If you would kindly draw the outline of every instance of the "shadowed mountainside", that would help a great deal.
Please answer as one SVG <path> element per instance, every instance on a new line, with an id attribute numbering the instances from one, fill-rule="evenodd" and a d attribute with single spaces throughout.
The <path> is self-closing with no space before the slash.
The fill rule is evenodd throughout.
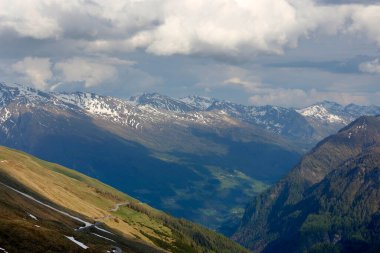
<path id="1" fill-rule="evenodd" d="M 232 238 L 257 252 L 375 252 L 379 250 L 379 242 L 380 188 L 380 116 L 376 117 L 362 117 L 343 129 L 337 134 L 329 137 L 322 141 L 308 154 L 302 160 L 287 176 L 267 191 L 254 199 L 247 208 L 241 226 Z"/>

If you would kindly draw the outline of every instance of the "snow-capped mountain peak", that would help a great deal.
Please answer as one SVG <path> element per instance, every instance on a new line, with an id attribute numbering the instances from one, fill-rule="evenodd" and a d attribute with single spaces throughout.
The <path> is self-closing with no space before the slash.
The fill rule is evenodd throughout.
<path id="1" fill-rule="evenodd" d="M 49 103 L 53 103 L 57 104 L 58 102 L 56 98 L 50 93 L 45 92 L 29 87 L 17 84 L 8 85 L 0 82 L 0 106 L 4 107 L 10 103 L 14 103 L 22 105 L 29 107 Z"/>
<path id="2" fill-rule="evenodd" d="M 313 118 L 321 121 L 325 123 L 342 124 L 348 124 L 348 120 L 343 117 L 332 112 L 330 107 L 323 104 L 316 104 L 302 109 L 297 110 L 297 112 L 307 118 Z"/>
<path id="3" fill-rule="evenodd" d="M 193 106 L 178 99 L 172 98 L 168 96 L 163 95 L 156 93 L 143 93 L 142 95 L 134 96 L 129 99 L 129 101 L 135 105 L 148 105 L 154 108 L 168 110 L 166 111 L 181 112 L 186 112 L 195 111 L 198 109 L 197 108 Z"/>
<path id="4" fill-rule="evenodd" d="M 200 110 L 206 110 L 211 107 L 213 103 L 217 102 L 218 100 L 214 98 L 205 97 L 201 96 L 196 96 L 192 95 L 194 96 L 188 96 L 178 99 L 181 101 L 196 108 Z"/>
<path id="5" fill-rule="evenodd" d="M 375 115 L 380 114 L 380 107 L 376 106 L 362 106 L 351 104 L 344 106 L 334 102 L 324 101 L 324 102 L 312 105 L 308 107 L 302 109 L 296 110 L 305 117 L 311 119 L 316 119 L 324 123 L 339 124 L 346 125 L 357 118 L 364 115 Z"/>
<path id="6" fill-rule="evenodd" d="M 380 107 L 374 106 L 360 106 L 352 104 L 345 106 L 332 102 L 326 101 L 296 110 L 292 108 L 286 108 L 275 106 L 248 106 L 218 99 L 198 96 L 189 96 L 178 99 L 156 93 L 145 93 L 141 95 L 132 97 L 128 100 L 88 93 L 50 93 L 19 85 L 9 86 L 0 82 L 0 119 L 1 128 L 4 128 L 4 123 L 14 116 L 36 107 L 54 113 L 63 113 L 68 112 L 78 114 L 86 114 L 90 118 L 116 124 L 122 127 L 128 127 L 139 130 L 147 128 L 151 129 L 160 128 L 164 124 L 173 124 L 190 126 L 199 125 L 211 127 L 218 127 L 222 125 L 248 124 L 287 138 L 296 138 L 309 143 L 333 133 L 345 125 L 362 115 L 375 115 L 380 114 Z"/>

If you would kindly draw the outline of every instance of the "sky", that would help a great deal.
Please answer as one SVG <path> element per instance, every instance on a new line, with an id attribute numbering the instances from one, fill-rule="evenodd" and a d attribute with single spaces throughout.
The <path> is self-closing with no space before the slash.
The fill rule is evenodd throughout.
<path id="1" fill-rule="evenodd" d="M 380 105 L 380 1 L 371 0 L 198 0 L 67 0 L 0 0 L 0 82 L 19 83 L 47 91 L 83 91 L 125 98 L 144 92 L 156 92 L 174 97 L 197 95 L 220 98 L 242 104 L 263 105 L 269 104 L 290 107 L 301 107 L 325 100 L 346 104 Z"/>

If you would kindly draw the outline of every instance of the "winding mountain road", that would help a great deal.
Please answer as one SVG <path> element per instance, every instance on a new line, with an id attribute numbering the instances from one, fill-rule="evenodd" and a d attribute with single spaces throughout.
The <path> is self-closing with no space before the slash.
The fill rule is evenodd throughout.
<path id="1" fill-rule="evenodd" d="M 115 206 L 111 209 L 108 211 L 114 212 L 118 211 L 121 206 L 125 206 L 130 204 L 130 202 L 124 202 L 120 203 L 115 204 Z"/>
<path id="2" fill-rule="evenodd" d="M 39 200 L 6 184 L 0 181 L 0 185 L 4 186 L 21 195 L 41 205 L 46 207 L 75 220 L 80 222 L 84 224 L 85 225 L 78 228 L 74 231 L 81 232 L 91 229 L 89 228 L 94 228 L 100 231 L 113 235 L 114 234 L 104 229 L 99 227 L 102 223 L 100 222 L 91 223 L 70 214 L 66 212 L 62 211 Z M 117 210 L 121 207 L 120 206 L 128 204 L 130 202 L 126 202 L 124 203 L 120 203 L 115 205 L 115 206 L 112 210 L 118 211 Z M 119 247 L 113 246 L 111 252 L 120 253 L 122 253 L 122 251 Z M 0 248 L 0 251 L 4 249 Z M 73 239 L 69 239 L 74 240 L 74 236 Z M 68 238 L 70 237 L 65 236 Z"/>

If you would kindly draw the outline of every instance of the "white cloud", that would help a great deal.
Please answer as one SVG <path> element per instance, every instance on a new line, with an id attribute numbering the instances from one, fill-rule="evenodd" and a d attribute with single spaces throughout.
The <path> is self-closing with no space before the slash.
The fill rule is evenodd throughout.
<path id="1" fill-rule="evenodd" d="M 111 57 L 101 57 L 91 58 L 75 57 L 52 63 L 49 58 L 25 57 L 25 58 L 11 65 L 10 72 L 21 74 L 25 82 L 30 83 L 37 88 L 43 90 L 53 90 L 59 86 L 70 84 L 81 84 L 87 88 L 97 86 L 107 81 L 111 81 L 118 77 L 118 67 L 122 67 L 131 72 L 132 68 L 130 68 L 134 63 L 134 62 Z"/>
<path id="2" fill-rule="evenodd" d="M 158 24 L 152 27 L 141 27 L 135 34 L 115 40 L 100 40 L 89 44 L 93 50 L 132 50 L 136 48 L 145 48 L 147 52 L 161 55 L 184 54 L 202 54 L 236 56 L 246 54 L 250 55 L 258 53 L 282 53 L 284 47 L 296 47 L 299 39 L 320 28 L 327 27 L 329 32 L 333 32 L 341 26 L 347 13 L 346 8 L 318 7 L 308 0 L 258 0 L 254 1 L 232 0 L 209 1 L 195 0 L 188 0 L 180 1 L 168 0 L 162 2 L 160 9 L 162 14 L 158 18 Z"/>
<path id="3" fill-rule="evenodd" d="M 118 71 L 115 65 L 123 65 L 127 67 L 134 63 L 128 61 L 122 60 L 115 58 L 85 58 L 75 57 L 56 63 L 54 69 L 60 73 L 59 79 L 65 83 L 83 83 L 85 87 L 93 87 L 99 85 L 105 81 L 113 79 L 117 77 Z"/>
<path id="4" fill-rule="evenodd" d="M 0 31 L 12 30 L 22 36 L 32 37 L 37 39 L 52 38 L 59 36 L 62 31 L 55 17 L 49 13 L 48 5 L 49 5 L 47 0 L 35 1 L 0 0 Z"/>
<path id="5" fill-rule="evenodd" d="M 39 39 L 58 38 L 74 41 L 84 49 L 92 51 L 129 51 L 141 48 L 156 55 L 190 54 L 213 55 L 235 57 L 250 56 L 261 53 L 281 54 L 285 48 L 296 47 L 300 38 L 306 38 L 318 32 L 330 34 L 343 33 L 365 33 L 369 39 L 380 44 L 380 14 L 380 5 L 320 5 L 311 0 L 217 0 L 213 1 L 195 0 L 168 0 L 156 1 L 142 0 L 116 1 L 96 0 L 88 1 L 74 0 L 70 1 L 52 0 L 0 0 L 0 31 L 11 30 L 22 36 L 31 37 Z"/>
<path id="6" fill-rule="evenodd" d="M 376 42 L 379 47 L 380 45 L 380 26 L 379 28 L 380 20 L 380 5 L 376 6 L 369 6 L 365 7 L 361 6 L 357 6 L 353 12 L 351 16 L 352 21 L 352 25 L 349 27 L 349 31 L 355 33 L 363 33 L 367 35 L 367 37 Z"/>
<path id="7" fill-rule="evenodd" d="M 250 57 L 260 53 L 281 54 L 285 48 L 297 47 L 300 38 L 307 38 L 318 32 L 333 35 L 339 33 L 348 33 L 352 34 L 365 33 L 369 39 L 375 42 L 380 42 L 380 28 L 376 25 L 379 18 L 377 14 L 379 6 L 345 5 L 318 5 L 310 0 L 257 0 L 253 1 L 233 0 L 205 1 L 199 0 L 165 0 L 158 8 L 157 24 L 136 28 L 135 32 L 124 37 L 98 40 L 89 43 L 89 48 L 95 51 L 100 50 L 110 51 L 114 50 L 129 51 L 139 48 L 144 48 L 147 52 L 159 55 L 190 54 L 212 55 L 234 57 Z M 148 20 L 145 16 L 142 20 Z M 144 16 L 143 11 L 140 15 Z"/>
<path id="8" fill-rule="evenodd" d="M 22 60 L 17 62 L 10 67 L 13 71 L 23 75 L 26 82 L 31 83 L 37 88 L 43 90 L 49 87 L 48 80 L 52 78 L 51 63 L 49 58 L 26 57 Z"/>
<path id="9" fill-rule="evenodd" d="M 243 80 L 239 77 L 233 77 L 223 81 L 223 85 L 229 86 L 233 86 L 240 87 L 247 91 L 254 91 L 260 87 L 262 85 L 258 79 L 255 81 L 245 81 Z"/>
<path id="10" fill-rule="evenodd" d="M 375 59 L 375 60 L 362 63 L 359 66 L 360 71 L 365 72 L 363 73 L 380 74 L 380 63 L 379 59 Z"/>

